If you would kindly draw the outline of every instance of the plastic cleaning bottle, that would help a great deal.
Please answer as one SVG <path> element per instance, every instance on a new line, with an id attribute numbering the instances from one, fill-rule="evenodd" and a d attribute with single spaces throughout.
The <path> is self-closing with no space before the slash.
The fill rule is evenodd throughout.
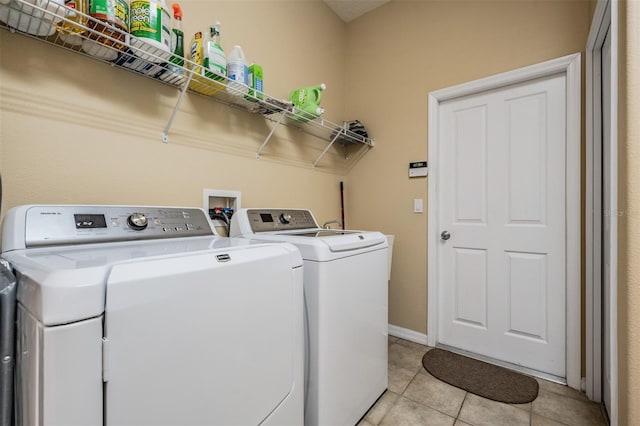
<path id="1" fill-rule="evenodd" d="M 170 58 L 171 48 L 171 14 L 164 0 L 132 0 L 130 4 L 130 22 L 131 44 L 134 48 L 134 53 L 139 56 L 148 61 L 158 63 Z M 149 53 L 148 55 L 143 52 Z"/>
<path id="2" fill-rule="evenodd" d="M 219 81 L 226 81 L 226 72 L 227 66 L 225 54 L 220 44 L 220 22 L 218 21 L 211 27 L 204 45 L 204 68 L 205 76 L 211 79 Z"/>
<path id="3" fill-rule="evenodd" d="M 159 77 L 163 80 L 173 82 L 180 84 L 184 81 L 183 70 L 184 62 L 184 33 L 182 29 L 182 10 L 179 3 L 173 3 L 172 6 L 174 21 L 171 36 L 171 47 L 172 55 L 167 68 L 168 72 Z"/>
<path id="4" fill-rule="evenodd" d="M 71 10 L 67 10 L 67 19 L 80 25 L 75 25 L 71 22 L 66 21 L 62 21 L 58 23 L 57 29 L 60 33 L 61 40 L 69 44 L 76 46 L 82 45 L 83 38 L 78 35 L 86 34 L 86 25 L 87 21 L 86 16 L 88 14 L 89 0 L 65 0 L 64 5 Z"/>
<path id="5" fill-rule="evenodd" d="M 229 55 L 227 65 L 227 74 L 229 82 L 227 88 L 227 92 L 235 96 L 245 96 L 248 92 L 248 70 L 243 50 L 240 45 L 235 45 Z M 233 83 L 232 81 L 242 83 L 242 84 Z"/>
<path id="6" fill-rule="evenodd" d="M 320 106 L 322 91 L 326 89 L 326 85 L 323 83 L 319 85 L 305 87 L 297 89 L 291 92 L 290 96 L 290 100 L 298 110 L 296 119 L 300 121 L 305 122 L 318 117 L 324 113 L 324 109 Z"/>
<path id="7" fill-rule="evenodd" d="M 126 33 L 129 33 L 129 3 L 125 0 L 92 0 L 88 2 L 88 14 L 93 19 L 87 20 L 87 27 L 93 30 L 88 33 L 88 37 L 82 43 L 82 50 L 94 56 L 107 60 L 115 60 L 118 56 L 118 50 L 125 50 Z M 114 39 L 120 42 L 113 42 Z"/>
<path id="8" fill-rule="evenodd" d="M 195 63 L 196 65 L 193 70 L 194 74 L 203 74 L 202 68 L 203 60 L 203 45 L 202 32 L 198 32 L 194 34 L 194 37 L 191 43 L 189 52 L 191 61 Z"/>
<path id="9" fill-rule="evenodd" d="M 193 77 L 189 84 L 189 89 L 207 95 L 212 95 L 220 91 L 222 87 L 219 85 L 213 86 L 211 82 L 204 77 L 203 65 L 204 61 L 203 48 L 204 48 L 203 41 L 202 32 L 196 32 L 190 46 L 189 53 L 189 58 L 195 65 L 188 64 L 193 67 Z"/>

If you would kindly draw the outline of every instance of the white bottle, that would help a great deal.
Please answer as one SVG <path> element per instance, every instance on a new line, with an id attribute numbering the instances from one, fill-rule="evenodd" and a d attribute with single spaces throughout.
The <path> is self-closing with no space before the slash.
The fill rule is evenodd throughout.
<path id="1" fill-rule="evenodd" d="M 246 60 L 241 46 L 235 45 L 228 56 L 227 63 L 227 73 L 228 81 L 227 92 L 232 95 L 237 96 L 245 96 L 248 92 L 248 72 Z"/>
<path id="2" fill-rule="evenodd" d="M 203 50 L 204 77 L 223 82 L 226 80 L 227 68 L 226 58 L 223 50 L 220 44 L 220 28 L 221 24 L 218 20 L 214 25 L 210 27 L 210 30 L 204 41 Z"/>

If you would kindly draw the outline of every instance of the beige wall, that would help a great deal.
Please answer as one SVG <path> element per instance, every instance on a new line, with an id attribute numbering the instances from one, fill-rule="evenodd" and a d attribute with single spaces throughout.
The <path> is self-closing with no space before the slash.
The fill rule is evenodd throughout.
<path id="1" fill-rule="evenodd" d="M 264 65 L 266 93 L 285 99 L 292 88 L 323 82 L 329 86 L 322 99 L 329 120 L 360 119 L 376 140 L 376 147 L 345 162 L 339 150 L 332 150 L 315 171 L 309 166 L 326 144 L 291 129 L 279 129 L 259 161 L 254 154 L 271 127 L 262 119 L 188 93 L 172 128 L 169 145 L 160 143 L 160 136 L 178 95 L 177 90 L 147 79 L 6 31 L 0 31 L 0 168 L 4 185 L 2 213 L 12 206 L 27 203 L 97 203 L 179 205 L 201 206 L 203 187 L 242 191 L 244 206 L 286 206 L 311 208 L 321 222 L 339 217 L 339 181 L 345 181 L 347 227 L 378 230 L 396 235 L 389 311 L 390 323 L 426 334 L 427 319 L 426 214 L 412 214 L 413 198 L 427 199 L 427 178 L 407 179 L 408 162 L 427 159 L 427 94 L 431 91 L 576 52 L 583 52 L 595 1 L 394 1 L 346 25 L 319 1 L 216 1 L 182 0 L 186 39 L 216 20 L 222 21 L 222 45 L 228 52 L 234 44 L 241 44 L 248 59 Z M 632 331 L 621 327 L 621 342 Z M 637 361 L 637 347 L 626 358 Z"/>
<path id="2" fill-rule="evenodd" d="M 197 95 L 188 93 L 170 132 L 170 144 L 161 143 L 161 134 L 178 96 L 177 89 L 20 35 L 2 30 L 0 34 L 0 166 L 4 187 L 2 213 L 12 206 L 28 203 L 101 203 L 202 206 L 202 188 L 211 188 L 242 191 L 243 206 L 311 207 L 320 221 L 334 219 L 340 215 L 339 181 L 345 180 L 347 167 L 341 152 L 334 150 L 312 171 L 311 164 L 326 145 L 323 141 L 290 129 L 280 128 L 258 161 L 254 155 L 271 128 L 263 118 L 221 105 Z M 278 98 L 288 98 L 290 89 L 323 82 L 328 85 L 322 101 L 328 120 L 343 120 L 345 24 L 322 3 L 315 1 L 209 1 L 183 0 L 185 34 L 188 43 L 195 32 L 218 20 L 222 21 L 222 44 L 227 52 L 236 44 L 242 45 L 248 60 L 264 66 L 266 92 Z"/>
<path id="3" fill-rule="evenodd" d="M 349 117 L 361 120 L 376 140 L 377 146 L 349 172 L 348 226 L 377 229 L 396 235 L 390 294 L 389 323 L 424 333 L 427 329 L 427 214 L 413 214 L 413 198 L 427 199 L 427 178 L 408 179 L 408 162 L 427 159 L 427 94 L 432 91 L 584 50 L 592 12 L 587 1 L 393 1 L 351 23 L 347 28 L 347 49 L 345 107 Z"/>
<path id="4" fill-rule="evenodd" d="M 640 124 L 638 120 L 640 113 L 640 32 L 640 2 L 634 0 L 619 2 L 619 64 L 618 113 L 619 178 L 618 255 L 618 367 L 619 425 L 639 424 L 640 420 L 640 334 L 640 262 Z"/>

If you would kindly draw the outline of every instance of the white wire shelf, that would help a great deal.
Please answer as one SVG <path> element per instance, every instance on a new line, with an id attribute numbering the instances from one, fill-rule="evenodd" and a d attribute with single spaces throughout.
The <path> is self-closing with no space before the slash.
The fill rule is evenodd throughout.
<path id="1" fill-rule="evenodd" d="M 162 135 L 163 142 L 168 142 L 171 125 L 186 92 L 196 93 L 224 104 L 262 115 L 275 124 L 256 154 L 257 159 L 280 123 L 329 142 L 330 143 L 313 164 L 314 168 L 333 144 L 374 146 L 374 140 L 348 130 L 347 124 L 340 125 L 318 117 L 310 116 L 294 107 L 288 100 L 280 100 L 265 94 L 260 98 L 249 95 L 249 87 L 241 83 L 227 80 L 204 71 L 202 66 L 184 58 L 179 58 L 140 39 L 109 23 L 99 20 L 63 5 L 64 0 L 0 0 L 0 28 L 19 33 L 109 64 L 177 88 L 181 92 Z"/>

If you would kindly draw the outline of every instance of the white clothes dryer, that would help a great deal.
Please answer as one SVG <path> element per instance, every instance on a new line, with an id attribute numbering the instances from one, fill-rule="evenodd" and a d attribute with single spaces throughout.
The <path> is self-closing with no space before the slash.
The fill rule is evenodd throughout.
<path id="1" fill-rule="evenodd" d="M 387 388 L 388 334 L 388 246 L 385 236 L 379 232 L 332 230 L 320 228 L 311 212 L 303 209 L 239 209 L 232 218 L 231 235 L 249 238 L 255 241 L 276 241 L 294 244 L 301 252 L 304 262 L 304 288 L 306 312 L 308 316 L 308 349 L 305 415 L 305 425 L 353 426 L 359 421 Z"/>
<path id="2" fill-rule="evenodd" d="M 16 396 L 15 425 L 300 425 L 303 421 L 304 348 L 302 260 L 295 246 L 278 244 L 252 244 L 245 240 L 216 237 L 203 210 L 191 208 L 100 206 L 21 206 L 8 211 L 3 223 L 2 258 L 9 262 L 17 279 Z"/>

